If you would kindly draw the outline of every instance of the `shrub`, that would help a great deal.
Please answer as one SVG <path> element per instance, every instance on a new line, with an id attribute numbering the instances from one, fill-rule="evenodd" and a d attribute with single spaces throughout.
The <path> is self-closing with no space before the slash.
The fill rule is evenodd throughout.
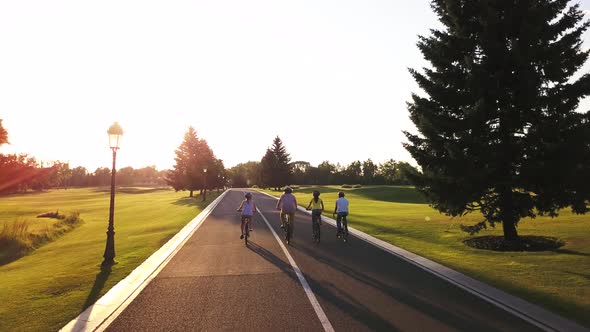
<path id="1" fill-rule="evenodd" d="M 360 188 L 363 186 L 360 184 L 356 184 L 351 187 L 353 188 Z"/>
<path id="2" fill-rule="evenodd" d="M 346 184 L 344 184 L 340 187 L 345 188 L 352 188 L 352 185 Z"/>

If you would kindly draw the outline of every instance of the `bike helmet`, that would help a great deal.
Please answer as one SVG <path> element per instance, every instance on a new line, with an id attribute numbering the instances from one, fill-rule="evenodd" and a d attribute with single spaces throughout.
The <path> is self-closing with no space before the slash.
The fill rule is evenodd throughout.
<path id="1" fill-rule="evenodd" d="M 346 194 L 342 191 L 341 190 L 338 194 L 338 197 L 344 197 L 345 195 Z"/>
<path id="2" fill-rule="evenodd" d="M 287 185 L 284 189 L 284 192 L 287 193 L 292 193 L 293 189 L 288 186 Z"/>
<path id="3" fill-rule="evenodd" d="M 315 197 L 319 197 L 320 196 L 320 192 L 318 190 L 314 190 L 313 192 L 313 196 Z"/>
<path id="4" fill-rule="evenodd" d="M 247 199 L 252 197 L 252 194 L 249 192 L 245 194 L 245 198 L 247 198 Z"/>

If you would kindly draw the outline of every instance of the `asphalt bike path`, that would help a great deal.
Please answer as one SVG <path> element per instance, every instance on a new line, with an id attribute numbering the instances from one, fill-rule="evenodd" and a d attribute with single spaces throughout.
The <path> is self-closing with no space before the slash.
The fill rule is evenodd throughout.
<path id="1" fill-rule="evenodd" d="M 239 238 L 239 216 L 236 210 L 244 195 L 242 190 L 230 190 L 195 233 L 161 271 L 108 327 L 106 331 L 199 331 L 203 330 L 364 331 L 370 330 L 387 331 L 539 331 L 537 327 L 403 260 L 351 235 L 347 244 L 336 238 L 336 229 L 325 223 L 321 228 L 321 242 L 316 244 L 312 242 L 311 216 L 298 212 L 295 218 L 293 238 L 289 246 L 284 243 L 275 199 L 253 191 L 259 213 L 254 216 L 253 227 L 248 247 Z"/>

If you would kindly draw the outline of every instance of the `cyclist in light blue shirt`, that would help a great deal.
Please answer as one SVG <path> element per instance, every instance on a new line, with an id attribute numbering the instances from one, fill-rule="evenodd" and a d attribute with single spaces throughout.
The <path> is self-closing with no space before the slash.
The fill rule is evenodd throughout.
<path id="1" fill-rule="evenodd" d="M 336 202 L 334 212 L 337 216 L 336 220 L 337 224 L 337 237 L 340 238 L 343 230 L 348 235 L 347 220 L 347 216 L 349 212 L 349 201 L 344 197 L 345 193 L 341 190 L 338 194 L 338 198 Z M 341 221 L 343 225 L 342 229 Z"/>

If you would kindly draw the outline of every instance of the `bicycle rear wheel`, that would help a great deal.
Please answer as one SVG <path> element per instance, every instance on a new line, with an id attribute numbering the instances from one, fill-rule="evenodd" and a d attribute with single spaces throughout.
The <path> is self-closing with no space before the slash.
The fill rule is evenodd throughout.
<path id="1" fill-rule="evenodd" d="M 320 241 L 320 226 L 318 222 L 314 222 L 314 239 L 316 243 L 319 243 Z"/>
<path id="2" fill-rule="evenodd" d="M 285 239 L 287 244 L 290 244 L 290 242 L 292 234 L 292 227 L 291 220 L 288 220 L 285 224 Z"/>
<path id="3" fill-rule="evenodd" d="M 249 233 L 249 229 L 250 225 L 248 224 L 251 222 L 248 218 L 244 225 L 244 239 L 246 247 L 248 245 Z"/>

